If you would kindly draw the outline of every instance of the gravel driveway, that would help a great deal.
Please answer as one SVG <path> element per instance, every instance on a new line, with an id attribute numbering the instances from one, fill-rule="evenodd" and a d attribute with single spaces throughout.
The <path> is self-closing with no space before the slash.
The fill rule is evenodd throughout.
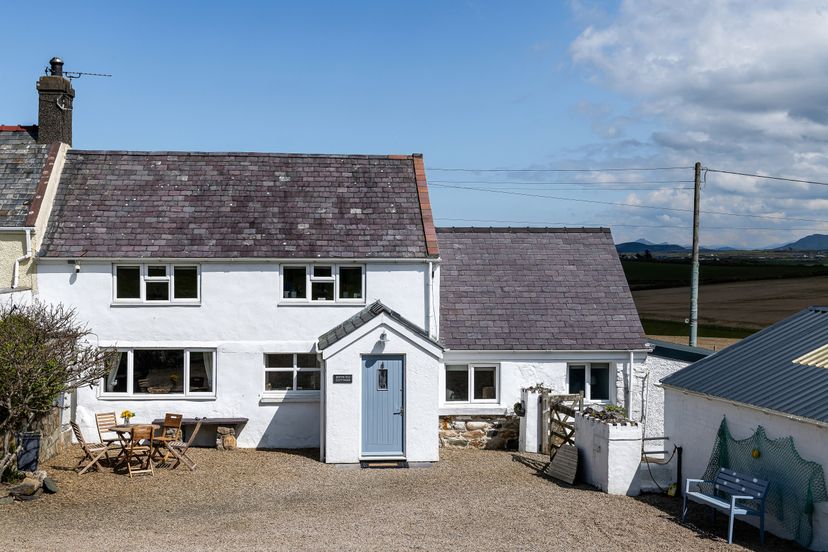
<path id="1" fill-rule="evenodd" d="M 766 547 L 759 547 L 756 529 L 740 523 L 736 528 L 733 548 L 721 539 L 675 522 L 679 500 L 651 496 L 643 499 L 609 496 L 581 486 L 569 487 L 536 475 L 544 457 L 495 451 L 442 451 L 442 461 L 430 468 L 375 470 L 345 469 L 317 462 L 315 450 L 300 453 L 244 450 L 229 452 L 201 449 L 191 452 L 199 464 L 197 471 L 158 469 L 155 475 L 133 479 L 108 472 L 78 476 L 71 472 L 80 450 L 72 447 L 44 466 L 60 485 L 60 493 L 27 503 L 0 506 L 0 550 L 111 550 L 132 547 L 137 550 L 300 549 L 354 550 L 627 550 L 669 552 L 677 550 L 743 550 L 790 550 L 794 545 L 769 536 Z M 694 523 L 721 536 L 725 534 L 723 515 L 715 528 L 698 507 Z"/>

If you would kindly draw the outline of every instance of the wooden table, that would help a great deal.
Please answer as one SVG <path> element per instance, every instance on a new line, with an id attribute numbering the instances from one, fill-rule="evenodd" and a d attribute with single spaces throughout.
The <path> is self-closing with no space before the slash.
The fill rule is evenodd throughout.
<path id="1" fill-rule="evenodd" d="M 129 445 L 130 439 L 128 436 L 136 426 L 152 426 L 153 433 L 162 426 L 154 423 L 131 423 L 129 424 L 120 424 L 109 428 L 109 431 L 113 431 L 117 434 L 121 444 L 122 450 L 118 455 L 116 460 L 125 455 L 126 449 Z M 116 465 L 121 463 L 119 461 Z"/>

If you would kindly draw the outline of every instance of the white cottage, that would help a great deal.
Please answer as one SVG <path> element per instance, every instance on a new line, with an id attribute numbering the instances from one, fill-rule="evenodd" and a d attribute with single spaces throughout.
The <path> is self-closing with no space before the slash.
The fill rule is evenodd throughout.
<path id="1" fill-rule="evenodd" d="M 28 131 L 29 140 L 64 145 L 49 147 L 55 156 L 44 166 L 35 198 L 47 232 L 36 231 L 34 288 L 38 299 L 72 306 L 94 332 L 100 345 L 118 348 L 119 362 L 97 387 L 76 392 L 70 413 L 90 439 L 96 436 L 94 413 L 130 409 L 146 422 L 169 412 L 236 423 L 240 447 L 319 448 L 325 462 L 352 463 L 376 458 L 426 462 L 438 460 L 440 446 L 504 447 L 516 443 L 516 424 L 512 413 L 522 388 L 540 383 L 563 392 L 583 392 L 589 402 L 631 405 L 637 372 L 647 353 L 641 326 L 608 229 L 439 229 L 434 228 L 422 155 L 309 155 L 299 154 L 97 151 L 71 149 L 71 111 L 60 110 L 47 94 L 74 92 L 53 59 L 51 74 L 42 78 L 40 125 Z M 27 152 L 0 161 L 0 201 L 20 193 L 7 168 Z M 43 148 L 23 148 L 36 156 Z"/>

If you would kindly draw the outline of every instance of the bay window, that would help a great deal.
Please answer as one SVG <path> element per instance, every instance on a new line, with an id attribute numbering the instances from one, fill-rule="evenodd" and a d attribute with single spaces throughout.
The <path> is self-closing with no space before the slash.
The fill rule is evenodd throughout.
<path id="1" fill-rule="evenodd" d="M 119 351 L 119 355 L 109 374 L 102 383 L 102 395 L 142 397 L 147 398 L 165 398 L 169 396 L 184 397 L 213 396 L 215 392 L 215 352 L 211 350 L 183 349 L 127 349 Z"/>

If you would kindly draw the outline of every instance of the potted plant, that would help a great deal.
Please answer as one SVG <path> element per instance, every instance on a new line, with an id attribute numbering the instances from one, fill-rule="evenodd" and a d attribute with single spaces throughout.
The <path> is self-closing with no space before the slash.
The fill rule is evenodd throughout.
<path id="1" fill-rule="evenodd" d="M 126 409 L 122 411 L 121 416 L 123 419 L 124 425 L 129 425 L 130 423 L 130 419 L 135 416 L 135 413 L 130 410 Z"/>

